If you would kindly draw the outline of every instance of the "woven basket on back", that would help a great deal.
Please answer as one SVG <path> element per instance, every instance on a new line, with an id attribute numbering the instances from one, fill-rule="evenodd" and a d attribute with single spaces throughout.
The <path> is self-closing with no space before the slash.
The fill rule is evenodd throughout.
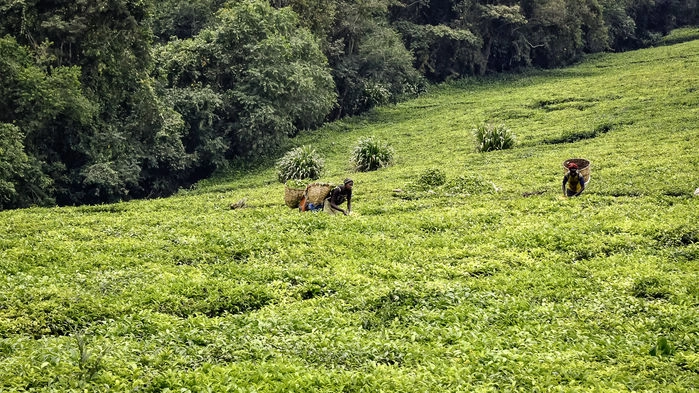
<path id="1" fill-rule="evenodd" d="M 586 159 L 578 158 L 574 158 L 563 161 L 564 174 L 568 172 L 568 164 L 575 163 L 578 167 L 578 171 L 584 178 L 586 183 L 588 183 L 590 179 L 590 161 Z"/>
<path id="2" fill-rule="evenodd" d="M 334 185 L 329 183 L 311 183 L 306 188 L 306 201 L 317 205 L 323 203 L 323 202 L 330 192 L 334 187 Z"/>
<path id="3" fill-rule="evenodd" d="M 304 193 L 304 188 L 291 188 L 285 185 L 285 189 L 284 200 L 286 205 L 291 208 L 299 208 L 299 203 Z"/>

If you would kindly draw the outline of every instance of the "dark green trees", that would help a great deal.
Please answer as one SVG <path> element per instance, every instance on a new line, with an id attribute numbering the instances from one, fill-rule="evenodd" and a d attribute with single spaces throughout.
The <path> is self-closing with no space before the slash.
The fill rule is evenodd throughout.
<path id="1" fill-rule="evenodd" d="M 185 124 L 183 139 L 187 152 L 193 155 L 195 169 L 207 171 L 233 157 L 247 157 L 271 153 L 284 138 L 295 135 L 299 130 L 320 125 L 335 103 L 334 86 L 326 60 L 309 31 L 299 27 L 296 14 L 289 9 L 275 10 L 262 1 L 240 3 L 220 11 L 214 24 L 191 39 L 172 41 L 158 50 L 158 66 L 165 84 L 163 94 L 183 117 Z"/>
<path id="2" fill-rule="evenodd" d="M 62 66 L 50 67 L 39 65 L 28 49 L 18 44 L 14 38 L 6 36 L 0 39 L 0 150 L 4 169 L 0 169 L 0 183 L 4 184 L 0 193 L 0 208 L 54 204 L 57 196 L 69 182 L 69 169 L 74 163 L 86 161 L 87 157 L 80 150 L 80 131 L 89 130 L 91 117 L 95 114 L 95 107 L 82 95 L 79 68 Z"/>
<path id="3" fill-rule="evenodd" d="M 275 10 L 263 1 L 234 3 L 214 14 L 219 2 L 191 2 L 192 10 L 204 19 L 186 28 L 162 16 L 158 21 L 163 27 L 159 34 L 195 35 L 191 38 L 177 39 L 161 47 L 155 47 L 150 25 L 153 20 L 154 2 L 148 1 L 112 0 L 49 2 L 40 1 L 2 2 L 0 6 L 4 18 L 0 22 L 0 90 L 0 118 L 3 158 L 0 168 L 0 209 L 33 205 L 99 203 L 131 198 L 168 195 L 225 164 L 229 159 L 269 153 L 283 138 L 322 123 L 335 103 L 335 91 L 327 62 L 310 31 L 301 28 L 291 9 Z"/>

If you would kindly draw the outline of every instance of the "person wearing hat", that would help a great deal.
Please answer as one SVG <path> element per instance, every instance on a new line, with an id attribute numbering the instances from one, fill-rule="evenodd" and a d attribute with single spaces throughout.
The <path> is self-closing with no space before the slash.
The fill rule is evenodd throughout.
<path id="1" fill-rule="evenodd" d="M 345 215 L 351 214 L 351 203 L 353 183 L 352 179 L 348 178 L 344 180 L 343 184 L 332 189 L 325 201 L 322 209 L 330 214 L 337 214 L 337 212 L 341 212 Z M 345 210 L 338 206 L 346 201 L 347 201 L 347 209 Z"/>
<path id="2" fill-rule="evenodd" d="M 585 188 L 585 180 L 583 176 L 578 172 L 578 168 L 577 164 L 573 163 L 569 163 L 567 169 L 568 167 L 568 172 L 564 176 L 562 185 L 562 189 L 564 196 L 569 197 L 579 196 L 583 192 Z"/>

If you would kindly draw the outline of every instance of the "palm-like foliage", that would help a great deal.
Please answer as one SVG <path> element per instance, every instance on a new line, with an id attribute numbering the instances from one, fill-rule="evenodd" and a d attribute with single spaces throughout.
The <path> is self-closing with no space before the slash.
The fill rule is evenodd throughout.
<path id="1" fill-rule="evenodd" d="M 291 179 L 318 179 L 324 171 L 324 159 L 311 146 L 305 145 L 294 149 L 286 153 L 276 164 L 278 182 L 284 183 Z"/>
<path id="2" fill-rule="evenodd" d="M 480 125 L 473 130 L 477 145 L 477 150 L 480 152 L 486 152 L 496 150 L 502 150 L 512 148 L 515 143 L 515 136 L 513 132 L 503 124 L 494 125 L 489 123 Z"/>
<path id="3" fill-rule="evenodd" d="M 392 163 L 394 154 L 394 149 L 385 142 L 378 140 L 373 137 L 367 137 L 363 138 L 360 138 L 357 144 L 354 148 L 351 155 L 351 162 L 356 171 L 363 172 L 376 170 L 389 165 Z"/>

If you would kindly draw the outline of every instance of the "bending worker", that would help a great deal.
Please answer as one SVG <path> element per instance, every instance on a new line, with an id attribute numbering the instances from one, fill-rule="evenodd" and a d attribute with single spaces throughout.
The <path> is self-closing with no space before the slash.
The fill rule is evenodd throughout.
<path id="1" fill-rule="evenodd" d="M 564 176 L 562 185 L 562 189 L 564 196 L 569 197 L 579 196 L 583 192 L 585 188 L 585 180 L 583 176 L 578 171 L 578 166 L 574 163 L 570 163 L 567 168 L 568 168 L 568 172 Z"/>
<path id="2" fill-rule="evenodd" d="M 348 215 L 351 211 L 351 203 L 353 183 L 351 179 L 348 178 L 344 180 L 343 185 L 333 188 L 324 202 L 324 210 L 331 214 L 335 214 L 341 211 L 344 215 Z M 338 206 L 346 200 L 347 202 L 347 209 L 345 210 Z"/>

